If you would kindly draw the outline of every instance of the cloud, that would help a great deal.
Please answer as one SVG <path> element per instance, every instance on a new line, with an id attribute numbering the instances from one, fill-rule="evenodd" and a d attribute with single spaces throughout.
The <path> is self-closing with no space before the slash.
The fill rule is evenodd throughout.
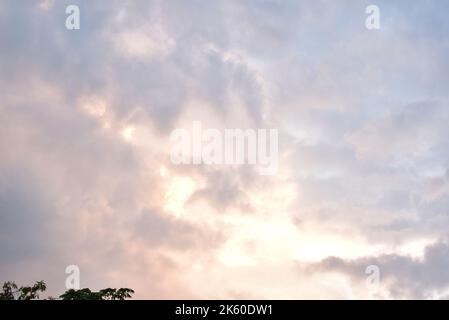
<path id="1" fill-rule="evenodd" d="M 46 11 L 50 10 L 53 6 L 54 4 L 54 0 L 43 0 L 38 4 L 38 8 L 42 10 Z"/>
<path id="2" fill-rule="evenodd" d="M 220 212 L 225 211 L 231 207 L 237 207 L 243 211 L 247 210 L 250 212 L 251 210 L 248 197 L 246 193 L 252 184 L 248 179 L 257 179 L 254 172 L 243 173 L 244 169 L 240 170 L 232 170 L 237 172 L 233 174 L 227 170 L 219 169 L 217 170 L 208 171 L 203 173 L 207 180 L 206 185 L 195 192 L 189 200 L 193 202 L 197 200 L 205 199 L 207 201 Z M 252 171 L 248 169 L 247 171 Z"/>
<path id="3" fill-rule="evenodd" d="M 369 257 L 365 257 L 353 260 L 347 260 L 336 257 L 330 257 L 325 259 L 319 263 L 304 267 L 309 272 L 338 272 L 349 276 L 355 282 L 365 282 L 367 278 L 365 271 L 368 266 L 373 265 L 379 267 L 381 278 L 380 285 L 386 289 L 386 295 L 380 295 L 381 298 L 394 299 L 419 299 L 440 298 L 445 296 L 449 286 L 449 278 L 446 271 L 449 266 L 449 261 L 448 257 L 449 249 L 449 245 L 448 241 L 440 241 L 426 247 L 422 258 L 415 258 L 408 256 L 393 254 L 387 254 Z"/>
<path id="4" fill-rule="evenodd" d="M 155 209 L 144 208 L 136 221 L 134 234 L 140 239 L 144 241 L 146 245 L 160 247 L 168 246 L 177 250 L 185 250 L 201 248 L 211 249 L 211 247 L 220 245 L 224 238 L 218 231 L 216 234 L 205 233 L 201 227 L 178 218 L 177 219 Z"/>
<path id="5" fill-rule="evenodd" d="M 54 208 L 50 207 L 51 195 L 40 189 L 35 178 L 28 172 L 22 168 L 17 168 L 11 167 L 2 176 L 0 182 L 0 193 L 1 245 L 0 250 L 3 262 L 2 267 L 13 267 L 15 263 L 21 260 L 31 260 L 40 256 L 47 256 L 54 248 L 52 242 L 56 239 L 52 238 L 51 219 L 55 217 Z"/>
<path id="6" fill-rule="evenodd" d="M 114 36 L 116 43 L 117 49 L 125 55 L 131 58 L 141 58 L 145 57 L 149 59 L 153 57 L 164 56 L 168 55 L 174 50 L 176 45 L 173 39 L 169 38 L 161 28 L 157 26 L 153 29 L 147 30 L 137 30 L 124 32 Z M 152 34 L 152 37 L 147 36 Z"/>

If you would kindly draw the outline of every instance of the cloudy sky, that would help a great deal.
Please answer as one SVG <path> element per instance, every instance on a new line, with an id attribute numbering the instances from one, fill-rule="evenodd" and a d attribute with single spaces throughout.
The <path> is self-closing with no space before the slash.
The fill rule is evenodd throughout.
<path id="1" fill-rule="evenodd" d="M 444 298 L 449 296 L 449 6 L 447 0 L 340 1 L 270 0 L 229 1 L 184 0 L 128 1 L 0 0 L 0 281 L 13 280 L 23 285 L 45 279 L 52 295 L 65 291 L 66 265 L 76 265 L 80 267 L 81 286 L 95 289 L 124 286 L 135 289 L 137 298 L 180 298 L 363 299 Z M 279 169 L 276 175 L 262 176 L 251 165 L 173 165 L 170 160 L 170 133 L 177 128 L 190 128 L 194 120 L 215 128 L 273 128 L 279 130 Z M 72 3 L 80 7 L 81 29 L 67 31 L 65 8 Z M 369 31 L 365 26 L 367 5 L 379 6 L 381 29 Z M 378 285 L 369 285 L 367 267 L 374 266 L 381 272 Z"/>

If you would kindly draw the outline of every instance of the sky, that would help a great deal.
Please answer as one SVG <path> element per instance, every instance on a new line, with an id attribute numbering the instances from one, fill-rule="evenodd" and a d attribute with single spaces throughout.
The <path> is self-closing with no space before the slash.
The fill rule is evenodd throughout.
<path id="1" fill-rule="evenodd" d="M 445 0 L 410 1 L 238 0 L 159 0 L 153 1 L 1 0 L 0 9 L 0 281 L 13 280 L 22 285 L 45 279 L 51 296 L 65 292 L 66 266 L 79 266 L 81 288 L 133 287 L 136 298 L 149 299 L 446 299 L 449 295 L 449 3 Z M 178 128 L 190 129 L 195 120 L 220 131 L 228 128 L 277 129 L 279 134 L 279 161 L 277 174 L 261 175 L 250 165 L 174 165 L 170 160 L 171 133 Z M 80 30 L 66 29 L 66 6 L 77 5 L 80 10 Z M 379 6 L 380 29 L 366 29 L 368 5 Z M 369 269 L 379 275 L 373 285 Z"/>

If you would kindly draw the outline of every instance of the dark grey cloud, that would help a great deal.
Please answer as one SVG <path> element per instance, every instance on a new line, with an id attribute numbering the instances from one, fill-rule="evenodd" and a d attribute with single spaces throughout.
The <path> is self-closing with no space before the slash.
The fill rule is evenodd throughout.
<path id="1" fill-rule="evenodd" d="M 379 267 L 380 273 L 380 285 L 387 290 L 389 295 L 381 298 L 408 299 L 425 299 L 437 297 L 445 292 L 449 287 L 449 276 L 447 272 L 449 265 L 449 245 L 448 241 L 441 241 L 426 247 L 423 258 L 421 259 L 408 256 L 393 254 L 388 254 L 377 256 L 359 258 L 354 260 L 347 260 L 336 257 L 329 257 L 319 263 L 310 265 L 305 268 L 308 272 L 331 271 L 339 272 L 350 276 L 353 281 L 366 281 L 367 275 L 365 271 L 368 266 L 373 265 Z"/>
<path id="2" fill-rule="evenodd" d="M 210 249 L 219 246 L 225 238 L 224 231 L 218 231 L 214 233 L 206 233 L 200 226 L 190 223 L 186 220 L 173 217 L 162 212 L 156 208 L 145 208 L 134 222 L 135 237 L 144 241 L 149 247 L 166 247 L 173 248 L 177 250 L 200 250 L 205 248 Z"/>
<path id="3" fill-rule="evenodd" d="M 257 188 L 257 184 L 263 181 L 250 167 L 243 167 L 238 170 L 215 169 L 207 170 L 201 170 L 200 172 L 207 180 L 205 186 L 196 190 L 189 200 L 190 202 L 194 202 L 197 200 L 206 199 L 218 212 L 222 213 L 231 208 L 238 208 L 244 213 L 250 213 L 254 210 L 251 207 L 248 195 L 255 188 Z"/>
<path id="4" fill-rule="evenodd" d="M 0 253 L 2 264 L 2 268 L 6 266 L 11 267 L 16 263 L 29 261 L 38 257 L 47 256 L 54 250 L 54 234 L 52 234 L 51 225 L 52 220 L 55 216 L 55 208 L 51 206 L 51 197 L 46 190 L 41 189 L 36 177 L 29 171 L 24 168 L 11 167 L 9 168 L 3 168 L 0 178 Z"/>

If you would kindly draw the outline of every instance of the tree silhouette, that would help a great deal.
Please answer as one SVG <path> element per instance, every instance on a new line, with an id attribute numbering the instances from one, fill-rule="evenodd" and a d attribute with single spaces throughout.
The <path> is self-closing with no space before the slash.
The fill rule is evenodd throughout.
<path id="1" fill-rule="evenodd" d="M 99 292 L 91 291 L 88 287 L 83 289 L 78 290 L 70 289 L 58 297 L 62 300 L 123 300 L 131 298 L 134 293 L 133 289 L 125 288 L 116 289 L 114 288 L 109 288 L 98 291 Z M 44 281 L 37 281 L 32 287 L 18 287 L 15 282 L 8 281 L 3 284 L 0 294 L 0 300 L 35 300 L 39 299 L 39 293 L 45 291 L 47 287 Z M 50 297 L 49 299 L 53 300 L 55 299 Z"/>
<path id="2" fill-rule="evenodd" d="M 124 300 L 131 297 L 134 292 L 132 289 L 126 288 L 115 289 L 109 288 L 101 290 L 97 292 L 94 292 L 87 288 L 78 290 L 70 289 L 59 297 L 63 300 Z"/>
<path id="3" fill-rule="evenodd" d="M 32 286 L 19 287 L 13 282 L 5 282 L 2 287 L 3 292 L 0 292 L 0 300 L 32 300 L 39 299 L 39 292 L 44 292 L 46 289 L 46 285 L 44 281 L 38 281 Z"/>

